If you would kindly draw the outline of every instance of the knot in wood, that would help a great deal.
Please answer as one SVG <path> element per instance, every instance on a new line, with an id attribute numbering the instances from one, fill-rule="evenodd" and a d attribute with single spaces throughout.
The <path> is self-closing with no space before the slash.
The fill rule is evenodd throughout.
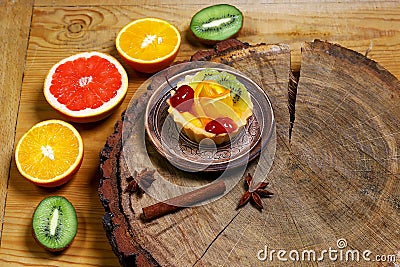
<path id="1" fill-rule="evenodd" d="M 70 33 L 74 33 L 75 34 L 81 32 L 83 28 L 83 25 L 79 22 L 74 22 L 70 24 L 69 24 L 67 28 Z"/>

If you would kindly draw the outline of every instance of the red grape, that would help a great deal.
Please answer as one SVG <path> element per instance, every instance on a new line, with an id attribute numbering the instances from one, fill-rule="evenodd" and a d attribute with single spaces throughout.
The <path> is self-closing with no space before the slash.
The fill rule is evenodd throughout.
<path id="1" fill-rule="evenodd" d="M 216 134 L 230 133 L 236 130 L 237 129 L 237 125 L 236 124 L 231 118 L 227 117 L 222 117 L 224 118 L 218 118 L 209 122 L 205 127 L 205 130 L 208 132 Z"/>
<path id="2" fill-rule="evenodd" d="M 192 105 L 193 105 L 194 91 L 189 85 L 181 85 L 176 91 L 174 95 L 170 97 L 170 102 L 171 106 L 175 108 L 180 112 L 184 112 L 191 111 Z"/>

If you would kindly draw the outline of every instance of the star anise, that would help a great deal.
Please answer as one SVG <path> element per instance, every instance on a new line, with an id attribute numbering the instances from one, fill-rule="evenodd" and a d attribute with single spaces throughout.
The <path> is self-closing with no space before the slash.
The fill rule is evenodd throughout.
<path id="1" fill-rule="evenodd" d="M 259 210 L 263 210 L 263 206 L 261 198 L 265 197 L 269 197 L 273 195 L 273 193 L 265 189 L 269 183 L 267 182 L 260 182 L 255 185 L 254 186 L 253 178 L 250 173 L 245 177 L 245 186 L 247 191 L 243 194 L 240 200 L 237 208 L 243 207 L 245 205 L 251 200 L 251 201 Z"/>
<path id="2" fill-rule="evenodd" d="M 129 182 L 125 190 L 132 193 L 137 192 L 143 191 L 143 189 L 148 189 L 155 180 L 154 176 L 155 170 L 149 170 L 146 168 L 139 173 L 135 170 L 133 174 L 128 178 L 128 182 Z"/>

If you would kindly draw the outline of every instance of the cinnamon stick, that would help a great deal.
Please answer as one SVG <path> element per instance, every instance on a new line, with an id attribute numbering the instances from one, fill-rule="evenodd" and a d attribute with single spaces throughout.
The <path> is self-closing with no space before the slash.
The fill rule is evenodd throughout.
<path id="1" fill-rule="evenodd" d="M 213 198 L 222 194 L 225 192 L 226 188 L 224 181 L 220 181 L 201 188 L 170 199 L 163 202 L 160 202 L 149 206 L 142 209 L 143 215 L 142 217 L 145 221 L 149 221 L 177 211 L 186 207 L 188 207 L 206 200 Z"/>

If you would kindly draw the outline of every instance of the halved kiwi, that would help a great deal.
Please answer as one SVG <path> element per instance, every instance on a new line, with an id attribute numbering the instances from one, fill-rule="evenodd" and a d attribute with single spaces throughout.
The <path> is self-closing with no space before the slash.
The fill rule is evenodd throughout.
<path id="1" fill-rule="evenodd" d="M 65 197 L 59 196 L 50 196 L 41 201 L 35 210 L 32 221 L 33 235 L 36 241 L 47 250 L 52 251 L 61 251 L 68 247 L 72 242 L 77 232 L 77 224 L 78 224 L 76 212 L 73 206 Z"/>
<path id="2" fill-rule="evenodd" d="M 203 43 L 208 44 L 214 44 L 217 42 L 231 38 L 237 35 L 243 25 L 243 15 L 241 11 L 234 6 L 226 4 L 219 4 L 217 5 L 209 6 L 197 12 L 192 18 L 190 25 L 190 29 L 193 34 L 197 39 Z"/>

